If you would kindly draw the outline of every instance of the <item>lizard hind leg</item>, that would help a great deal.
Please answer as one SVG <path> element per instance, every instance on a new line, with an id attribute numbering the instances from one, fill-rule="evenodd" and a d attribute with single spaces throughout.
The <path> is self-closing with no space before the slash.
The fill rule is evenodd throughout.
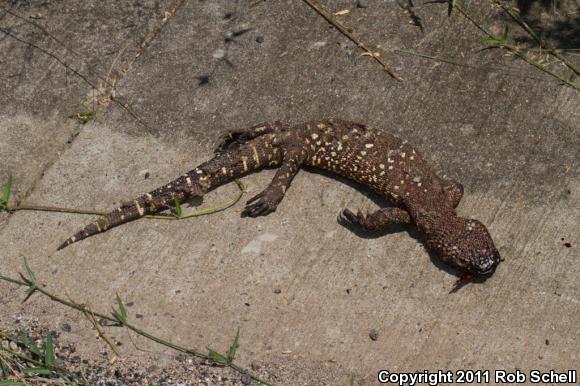
<path id="1" fill-rule="evenodd" d="M 411 224 L 411 218 L 408 212 L 402 209 L 394 207 L 396 208 L 382 208 L 370 214 L 364 215 L 359 211 L 356 215 L 348 209 L 344 209 L 338 219 L 339 223 L 356 225 L 365 230 L 370 231 L 377 231 L 385 229 L 388 226 L 392 224 Z"/>
<path id="2" fill-rule="evenodd" d="M 287 129 L 287 125 L 278 121 L 271 123 L 264 123 L 245 129 L 231 131 L 220 137 L 219 142 L 215 150 L 215 153 L 221 153 L 238 144 L 242 144 L 266 134 L 270 134 Z"/>
<path id="3" fill-rule="evenodd" d="M 292 180 L 297 173 L 300 167 L 304 162 L 306 158 L 306 152 L 301 149 L 293 149 L 285 153 L 282 164 L 278 170 L 269 186 L 263 191 L 249 200 L 246 207 L 242 213 L 242 216 L 255 217 L 268 214 L 276 210 L 277 206 L 282 200 Z"/>

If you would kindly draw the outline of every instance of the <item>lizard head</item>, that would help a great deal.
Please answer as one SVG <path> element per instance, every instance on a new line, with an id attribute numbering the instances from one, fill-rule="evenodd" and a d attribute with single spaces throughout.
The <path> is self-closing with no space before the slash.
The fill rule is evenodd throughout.
<path id="1" fill-rule="evenodd" d="M 500 262 L 501 258 L 486 227 L 480 222 L 476 220 L 463 218 L 456 216 L 443 217 L 435 216 L 423 226 L 427 238 L 427 245 L 434 250 L 443 261 L 465 272 L 478 276 L 489 275 L 493 273 Z"/>

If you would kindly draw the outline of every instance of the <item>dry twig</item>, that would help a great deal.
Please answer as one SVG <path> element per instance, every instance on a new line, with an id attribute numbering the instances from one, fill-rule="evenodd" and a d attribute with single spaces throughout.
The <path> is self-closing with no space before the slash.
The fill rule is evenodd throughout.
<path id="1" fill-rule="evenodd" d="M 358 47 L 365 51 L 365 56 L 369 56 L 379 63 L 388 74 L 395 79 L 399 81 L 403 81 L 403 79 L 395 74 L 387 63 L 383 60 L 379 56 L 378 52 L 372 50 L 364 43 L 358 39 L 350 32 L 341 23 L 337 21 L 331 16 L 327 13 L 313 0 L 302 0 L 306 3 L 321 16 L 328 22 L 336 28 L 345 36 L 350 40 L 355 43 Z"/>

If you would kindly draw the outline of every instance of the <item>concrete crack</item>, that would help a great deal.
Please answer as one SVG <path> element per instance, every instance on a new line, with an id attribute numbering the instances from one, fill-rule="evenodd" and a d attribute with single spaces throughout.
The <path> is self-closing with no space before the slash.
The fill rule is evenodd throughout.
<path id="1" fill-rule="evenodd" d="M 125 76 L 127 74 L 134 63 L 150 45 L 155 38 L 161 33 L 167 24 L 180 8 L 183 4 L 184 0 L 176 0 L 165 10 L 163 18 L 155 25 L 153 29 L 146 34 L 141 40 L 139 45 L 120 68 L 114 72 L 117 74 L 110 84 L 111 89 L 107 95 L 111 95 L 114 99 L 115 93 L 115 87 Z M 116 62 L 118 58 L 115 58 L 112 65 Z"/>

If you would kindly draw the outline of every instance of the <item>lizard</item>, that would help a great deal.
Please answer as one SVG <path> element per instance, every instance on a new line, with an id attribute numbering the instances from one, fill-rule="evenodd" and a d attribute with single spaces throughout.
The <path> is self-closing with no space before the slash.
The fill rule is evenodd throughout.
<path id="1" fill-rule="evenodd" d="M 273 213 L 284 197 L 294 177 L 302 166 L 310 166 L 350 179 L 369 188 L 390 201 L 394 205 L 379 209 L 369 214 L 344 209 L 338 217 L 339 222 L 369 231 L 385 230 L 392 224 L 413 224 L 423 237 L 427 248 L 433 251 L 442 261 L 464 273 L 460 281 L 476 277 L 487 277 L 493 273 L 500 262 L 501 258 L 486 227 L 480 221 L 458 216 L 456 209 L 464 193 L 463 186 L 456 181 L 438 176 L 417 149 L 407 141 L 361 124 L 335 119 L 328 119 L 304 123 L 292 126 L 280 122 L 264 123 L 247 129 L 232 131 L 222 137 L 213 158 L 167 184 L 122 205 L 91 223 L 61 244 L 59 250 L 73 243 L 127 222 L 174 207 L 175 200 L 182 201 L 201 196 L 222 184 L 264 168 L 278 168 L 271 183 L 261 192 L 248 200 L 241 216 L 256 217 Z"/>

